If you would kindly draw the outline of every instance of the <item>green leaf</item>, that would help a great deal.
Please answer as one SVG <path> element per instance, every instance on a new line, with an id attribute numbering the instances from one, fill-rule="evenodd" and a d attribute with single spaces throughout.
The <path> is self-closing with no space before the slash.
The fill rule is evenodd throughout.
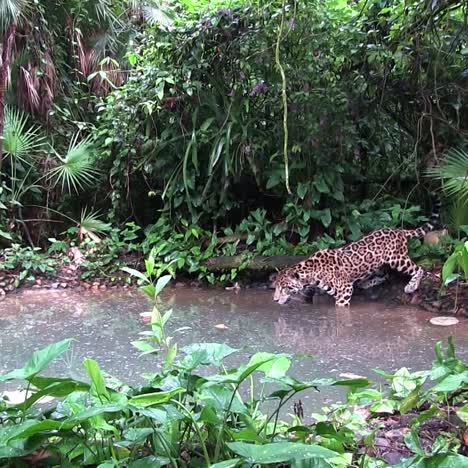
<path id="1" fill-rule="evenodd" d="M 256 369 L 259 371 L 264 372 L 267 377 L 277 379 L 284 376 L 287 372 L 291 364 L 291 360 L 290 360 L 288 355 L 284 354 L 279 354 L 260 352 L 252 356 L 248 364 L 250 366 L 255 364 L 261 361 L 265 363 Z"/>
<path id="2" fill-rule="evenodd" d="M 75 414 L 71 417 L 66 420 L 68 424 L 69 423 L 74 425 L 81 422 L 90 420 L 90 419 L 103 414 L 110 413 L 118 413 L 125 409 L 127 405 L 121 404 L 104 404 L 85 409 Z"/>
<path id="3" fill-rule="evenodd" d="M 317 445 L 310 445 L 292 442 L 280 442 L 261 445 L 257 445 L 243 442 L 232 442 L 227 444 L 230 449 L 236 454 L 241 456 L 250 463 L 268 464 L 289 462 L 293 460 L 312 459 L 319 459 L 330 460 L 339 457 L 338 453 Z"/>
<path id="4" fill-rule="evenodd" d="M 449 375 L 436 385 L 430 389 L 433 391 L 436 392 L 451 392 L 460 389 L 464 385 L 468 384 L 468 370 L 458 374 Z"/>
<path id="5" fill-rule="evenodd" d="M 420 392 L 420 388 L 419 386 L 409 394 L 400 404 L 399 411 L 400 409 L 401 414 L 405 414 L 406 413 L 412 409 L 418 404 L 420 397 L 419 390 Z"/>
<path id="6" fill-rule="evenodd" d="M 56 343 L 52 344 L 41 350 L 34 352 L 23 368 L 15 370 L 0 377 L 0 382 L 4 382 L 9 380 L 22 379 L 26 380 L 37 374 L 46 368 L 50 363 L 52 361 L 69 349 L 72 339 L 66 339 Z"/>
<path id="7" fill-rule="evenodd" d="M 212 343 L 196 343 L 182 348 L 182 352 L 186 355 L 181 364 L 185 369 L 194 369 L 200 365 L 211 365 L 220 366 L 223 360 L 228 356 L 238 351 L 237 349 L 232 348 L 226 344 Z"/>
<path id="8" fill-rule="evenodd" d="M 468 457 L 464 456 L 460 454 L 450 453 L 446 453 L 442 454 L 438 454 L 424 460 L 424 468 L 468 468 Z"/>
<path id="9" fill-rule="evenodd" d="M 457 416 L 466 424 L 468 424 L 468 404 L 465 404 L 465 405 L 456 411 Z"/>
<path id="10" fill-rule="evenodd" d="M 218 412 L 222 412 L 227 411 L 230 404 L 230 411 L 234 413 L 243 414 L 247 414 L 247 409 L 243 403 L 236 397 L 233 398 L 234 389 L 233 389 L 220 384 L 216 385 L 206 385 L 199 391 L 199 396 L 201 400 Z"/>
<path id="11" fill-rule="evenodd" d="M 308 184 L 303 183 L 299 183 L 297 189 L 297 193 L 299 197 L 303 200 L 305 196 L 307 193 L 309 187 Z"/>
<path id="12" fill-rule="evenodd" d="M 142 340 L 132 341 L 131 343 L 133 346 L 143 353 L 147 354 L 159 351 L 159 350 L 153 347 L 152 345 L 145 341 Z"/>
<path id="13" fill-rule="evenodd" d="M 330 209 L 327 208 L 327 209 L 321 211 L 320 216 L 320 220 L 324 226 L 324 227 L 328 227 L 330 225 L 332 217 L 331 218 L 331 213 Z"/>
<path id="14" fill-rule="evenodd" d="M 242 459 L 236 458 L 235 459 L 231 459 L 220 462 L 213 464 L 210 465 L 210 468 L 234 468 L 238 466 Z"/>
<path id="15" fill-rule="evenodd" d="M 170 275 L 166 275 L 159 278 L 158 279 L 156 283 L 154 295 L 155 297 L 159 295 L 172 278 L 172 276 Z"/>
<path id="16" fill-rule="evenodd" d="M 328 186 L 325 180 L 322 175 L 320 175 L 314 178 L 314 185 L 320 193 L 330 193 L 329 187 Z"/>
<path id="17" fill-rule="evenodd" d="M 167 352 L 167 353 L 164 365 L 164 369 L 167 370 L 171 367 L 174 361 L 177 354 L 177 343 L 175 343 L 175 344 L 171 346 Z"/>
<path id="18" fill-rule="evenodd" d="M 141 272 L 137 270 L 127 267 L 122 267 L 121 270 L 129 274 L 133 277 L 135 277 L 144 282 L 144 283 L 148 283 L 149 281 L 149 279 Z"/>
<path id="19" fill-rule="evenodd" d="M 110 401 L 110 396 L 105 384 L 105 382 L 98 364 L 95 360 L 91 359 L 85 359 L 83 365 L 86 371 L 92 382 L 92 389 L 101 402 L 104 400 Z"/>
<path id="20" fill-rule="evenodd" d="M 34 435 L 41 433 L 48 433 L 52 431 L 66 430 L 71 429 L 74 425 L 74 423 L 50 420 L 37 421 L 29 420 L 15 426 L 14 432 L 10 434 L 9 438 L 4 442 L 7 442 L 18 439 L 25 439 Z"/>
<path id="21" fill-rule="evenodd" d="M 89 391 L 90 385 L 70 379 L 62 379 L 44 378 L 36 376 L 28 380 L 35 386 L 41 390 L 35 392 L 26 400 L 15 407 L 24 410 L 30 408 L 34 403 L 44 397 L 62 398 L 74 392 L 85 391 Z"/>
<path id="22" fill-rule="evenodd" d="M 160 405 L 168 402 L 174 396 L 185 392 L 185 389 L 181 387 L 178 387 L 170 391 L 149 393 L 135 396 L 129 400 L 129 404 L 133 405 L 137 407 L 145 407 L 149 406 Z"/>

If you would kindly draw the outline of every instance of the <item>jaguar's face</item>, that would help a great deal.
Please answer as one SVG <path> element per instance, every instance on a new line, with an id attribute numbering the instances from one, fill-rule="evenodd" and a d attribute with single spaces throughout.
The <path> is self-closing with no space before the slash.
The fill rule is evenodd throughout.
<path id="1" fill-rule="evenodd" d="M 303 285 L 300 279 L 300 276 L 297 272 L 285 271 L 278 274 L 275 280 L 275 287 L 274 300 L 281 304 L 287 303 L 291 296 L 297 293 L 303 289 Z"/>

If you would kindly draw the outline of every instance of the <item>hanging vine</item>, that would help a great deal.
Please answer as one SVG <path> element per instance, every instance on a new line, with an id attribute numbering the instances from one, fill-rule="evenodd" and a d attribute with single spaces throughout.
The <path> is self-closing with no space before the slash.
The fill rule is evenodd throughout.
<path id="1" fill-rule="evenodd" d="M 275 55 L 275 59 L 276 65 L 281 75 L 282 87 L 283 120 L 283 131 L 284 135 L 283 150 L 283 154 L 285 169 L 285 183 L 288 194 L 292 193 L 290 188 L 289 179 L 288 143 L 288 118 L 287 95 L 286 87 L 287 85 L 286 76 L 280 58 L 280 48 L 281 40 L 284 28 L 285 16 L 285 10 L 286 0 L 283 0 L 282 5 L 282 11 L 281 20 L 277 36 Z"/>

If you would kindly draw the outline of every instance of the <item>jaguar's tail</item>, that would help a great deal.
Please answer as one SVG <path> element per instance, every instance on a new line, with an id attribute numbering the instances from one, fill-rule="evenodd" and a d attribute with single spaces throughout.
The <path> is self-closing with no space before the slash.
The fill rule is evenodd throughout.
<path id="1" fill-rule="evenodd" d="M 434 230 L 439 223 L 440 217 L 441 202 L 438 198 L 434 203 L 433 210 L 428 222 L 422 226 L 416 229 L 410 230 L 405 230 L 406 237 L 409 239 L 414 238 L 419 238 L 423 237 L 428 233 Z"/>

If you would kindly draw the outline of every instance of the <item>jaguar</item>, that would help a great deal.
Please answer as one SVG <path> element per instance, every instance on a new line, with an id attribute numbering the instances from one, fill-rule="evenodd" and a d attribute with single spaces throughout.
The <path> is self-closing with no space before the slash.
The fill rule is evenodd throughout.
<path id="1" fill-rule="evenodd" d="M 323 291 L 334 297 L 336 307 L 349 306 L 351 301 L 355 285 L 364 289 L 382 283 L 383 277 L 374 275 L 387 266 L 400 272 L 410 275 L 410 280 L 404 288 L 405 293 L 410 294 L 417 290 L 425 271 L 408 256 L 408 240 L 423 237 L 434 229 L 439 220 L 440 202 L 436 202 L 432 213 L 427 223 L 417 229 L 394 229 L 386 228 L 374 231 L 365 236 L 361 239 L 339 248 L 322 250 L 317 252 L 309 258 L 283 270 L 278 273 L 274 282 L 275 289 L 274 300 L 281 304 L 285 304 L 294 295 L 306 289 L 315 288 Z"/>

